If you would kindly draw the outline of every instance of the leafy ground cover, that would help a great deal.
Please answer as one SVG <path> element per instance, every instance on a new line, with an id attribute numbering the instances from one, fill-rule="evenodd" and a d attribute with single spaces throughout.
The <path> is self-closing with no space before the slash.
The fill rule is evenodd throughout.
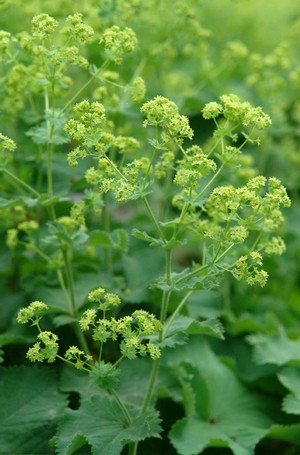
<path id="1" fill-rule="evenodd" d="M 106 454 L 252 455 L 296 455 L 300 452 L 299 211 L 299 105 L 300 72 L 299 61 L 299 5 L 291 1 L 269 3 L 224 0 L 179 2 L 148 0 L 23 2 L 19 0 L 0 1 L 0 186 L 1 272 L 0 335 L 1 370 L 0 423 L 0 454 Z"/>

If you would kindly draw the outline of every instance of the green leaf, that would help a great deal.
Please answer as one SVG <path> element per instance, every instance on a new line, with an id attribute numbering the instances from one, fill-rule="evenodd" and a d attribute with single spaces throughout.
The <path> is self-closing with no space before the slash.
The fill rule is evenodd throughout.
<path id="1" fill-rule="evenodd" d="M 7 331 L 1 334 L 0 335 L 0 345 L 1 347 L 6 345 L 13 344 L 29 344 L 33 343 L 36 339 L 36 334 L 31 332 L 32 331 L 28 331 L 27 327 L 21 326 L 19 324 L 15 324 L 15 325 L 10 326 Z"/>
<path id="2" fill-rule="evenodd" d="M 191 334 L 199 334 L 211 336 L 221 339 L 224 339 L 223 333 L 224 329 L 222 325 L 219 320 L 215 319 L 209 319 L 205 321 L 199 321 L 194 319 L 190 317 L 180 315 L 175 318 L 170 327 L 169 328 L 169 323 L 170 319 L 166 321 L 164 327 L 167 332 L 161 346 L 167 346 L 172 347 L 173 345 L 172 341 L 174 337 L 174 343 L 177 344 L 177 335 L 183 333 L 188 335 Z"/>
<path id="3" fill-rule="evenodd" d="M 7 454 L 34 454 L 49 453 L 48 440 L 55 434 L 55 426 L 66 404 L 64 395 L 57 391 L 57 380 L 55 372 L 45 367 L 42 368 L 21 366 L 23 367 L 14 367 L 1 371 L 0 386 L 1 393 L 0 398 L 0 453 Z"/>
<path id="4" fill-rule="evenodd" d="M 222 325 L 218 319 L 210 319 L 203 321 L 199 321 L 194 319 L 190 317 L 180 315 L 176 317 L 171 326 L 170 331 L 172 333 L 179 331 L 183 331 L 188 334 L 197 334 L 208 335 L 216 337 L 222 339 L 224 339 L 223 333 L 224 329 Z"/>
<path id="5" fill-rule="evenodd" d="M 155 284 L 156 287 L 164 291 L 175 290 L 173 291 L 207 290 L 215 288 L 219 285 L 220 278 L 212 274 L 208 274 L 206 270 L 202 276 L 197 276 L 187 277 L 190 272 L 190 269 L 185 269 L 179 273 L 171 273 L 171 280 L 170 284 L 168 284 L 165 276 L 159 278 Z M 199 271 L 199 274 L 204 272 Z"/>
<path id="6" fill-rule="evenodd" d="M 187 372 L 185 379 L 192 387 L 199 402 L 195 402 L 195 409 L 193 414 L 175 423 L 171 430 L 169 437 L 173 445 L 180 455 L 194 455 L 199 453 L 207 447 L 229 447 L 235 455 L 252 455 L 256 445 L 267 433 L 273 421 L 271 416 L 278 411 L 272 402 L 248 390 L 244 385 L 240 383 L 231 370 L 221 363 L 204 340 L 200 337 L 192 337 L 187 345 L 178 348 L 174 351 L 170 350 L 166 355 L 166 361 L 170 366 L 178 364 L 184 365 Z M 205 407 L 201 401 L 206 402 Z"/>
<path id="7" fill-rule="evenodd" d="M 289 368 L 285 368 L 278 376 L 280 381 L 291 393 L 286 396 L 283 401 L 282 407 L 284 411 L 290 414 L 295 414 L 300 415 L 300 369 L 295 367 L 291 367 Z"/>
<path id="8" fill-rule="evenodd" d="M 150 292 L 149 288 L 165 267 L 165 259 L 163 251 L 147 247 L 145 248 L 141 248 L 137 250 L 131 255 L 125 255 L 123 259 L 123 266 L 125 273 L 128 291 L 124 297 L 129 302 L 136 303 L 148 300 Z"/>
<path id="9" fill-rule="evenodd" d="M 102 230 L 95 230 L 91 232 L 89 240 L 89 244 L 93 246 L 97 246 L 107 248 L 112 248 L 123 251 L 126 251 L 128 246 L 128 236 L 127 232 L 123 229 L 117 229 L 109 233 Z"/>
<path id="10" fill-rule="evenodd" d="M 199 291 L 194 291 L 187 301 L 186 305 L 188 309 L 189 315 L 195 319 L 198 318 L 216 318 L 223 314 L 223 303 L 222 299 L 216 292 L 208 290 L 197 290 Z"/>
<path id="11" fill-rule="evenodd" d="M 154 411 L 149 411 L 145 415 L 132 418 L 130 423 L 128 423 L 117 403 L 114 399 L 105 395 L 97 395 L 88 400 L 83 402 L 79 410 L 74 411 L 68 409 L 59 425 L 57 435 L 57 453 L 60 455 L 71 455 L 74 451 L 74 441 L 80 437 L 88 442 L 92 447 L 93 453 L 99 455 L 119 455 L 124 445 L 131 441 L 141 441 L 148 437 L 158 437 L 160 430 L 158 414 Z"/>
<path id="12" fill-rule="evenodd" d="M 288 442 L 297 446 L 300 446 L 300 424 L 295 424 L 291 425 L 272 425 L 269 431 L 266 436 L 266 437 L 279 440 L 280 441 L 284 441 Z"/>
<path id="13" fill-rule="evenodd" d="M 163 240 L 160 238 L 156 238 L 151 236 L 144 231 L 143 232 L 135 228 L 132 231 L 132 235 L 137 238 L 144 241 L 149 242 L 150 246 L 163 246 L 164 244 Z"/>
<path id="14" fill-rule="evenodd" d="M 31 136 L 33 141 L 34 142 L 38 144 L 54 144 L 58 145 L 67 143 L 69 140 L 66 134 L 65 135 L 63 131 L 54 131 L 51 137 L 48 137 L 48 127 L 46 122 L 44 122 L 39 125 L 31 128 L 26 132 L 26 136 Z"/>
<path id="15" fill-rule="evenodd" d="M 84 273 L 79 276 L 75 276 L 75 280 L 74 284 L 75 292 L 76 307 L 79 308 L 85 303 L 88 294 L 90 290 L 100 285 L 100 283 L 105 286 L 108 281 L 108 277 L 104 274 L 92 274 Z M 69 303 L 66 298 L 61 288 L 52 288 L 48 286 L 44 285 L 39 285 L 35 290 L 33 297 L 36 300 L 42 300 L 50 307 L 54 310 L 60 312 L 69 313 L 70 309 Z"/>
<path id="16" fill-rule="evenodd" d="M 253 359 L 259 364 L 264 364 L 269 363 L 277 365 L 283 365 L 292 360 L 300 360 L 300 340 L 290 340 L 281 326 L 277 334 L 257 334 L 248 336 L 247 340 L 254 348 Z"/>
<path id="17" fill-rule="evenodd" d="M 66 122 L 66 116 L 61 114 L 58 118 L 58 114 L 60 114 L 59 110 L 55 110 L 54 114 L 50 110 L 45 113 L 46 120 L 38 125 L 31 128 L 26 132 L 26 136 L 31 136 L 33 141 L 38 144 L 54 144 L 58 145 L 66 143 L 69 141 L 68 137 L 64 130 L 64 126 Z M 52 128 L 51 137 L 49 134 L 49 124 Z M 57 115 L 57 117 L 54 116 Z"/>

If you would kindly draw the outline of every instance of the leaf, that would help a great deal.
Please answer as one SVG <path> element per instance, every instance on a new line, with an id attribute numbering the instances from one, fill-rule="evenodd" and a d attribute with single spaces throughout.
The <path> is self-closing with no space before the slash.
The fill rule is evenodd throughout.
<path id="1" fill-rule="evenodd" d="M 259 364 L 264 364 L 269 363 L 277 365 L 283 365 L 292 360 L 300 360 L 300 340 L 290 340 L 281 326 L 279 329 L 279 333 L 270 335 L 271 334 L 257 334 L 248 336 L 247 340 L 254 348 L 253 359 Z"/>
<path id="2" fill-rule="evenodd" d="M 173 445 L 180 455 L 195 455 L 201 452 L 205 447 L 229 447 L 235 455 L 253 455 L 256 444 L 265 436 L 273 422 L 271 416 L 278 411 L 273 402 L 249 391 L 244 385 L 240 383 L 231 370 L 221 363 L 204 340 L 200 337 L 192 337 L 187 345 L 177 348 L 175 352 L 171 350 L 165 354 L 168 365 L 183 364 L 188 373 L 185 379 L 191 385 L 198 400 L 195 404 L 195 409 L 193 414 L 178 421 L 172 428 L 169 436 Z M 205 380 L 206 387 L 202 386 Z M 206 402 L 205 408 L 202 402 Z"/>
<path id="3" fill-rule="evenodd" d="M 92 231 L 90 235 L 89 244 L 93 246 L 97 246 L 107 248 L 112 248 L 117 249 L 122 251 L 126 251 L 128 246 L 128 236 L 127 232 L 123 229 L 117 229 L 109 233 L 102 230 L 96 230 Z"/>
<path id="4" fill-rule="evenodd" d="M 164 244 L 163 240 L 160 238 L 155 238 L 151 236 L 144 231 L 143 232 L 135 228 L 132 231 L 132 235 L 137 238 L 144 241 L 149 242 L 150 246 L 163 246 Z"/>
<path id="5" fill-rule="evenodd" d="M 174 290 L 175 291 L 187 291 L 194 290 L 192 291 L 201 290 L 209 290 L 219 286 L 220 277 L 215 276 L 206 272 L 201 276 L 196 275 L 191 277 L 186 277 L 190 274 L 190 269 L 185 269 L 179 273 L 171 273 L 171 280 L 170 284 L 168 284 L 165 276 L 159 278 L 155 284 L 156 287 L 164 291 Z M 204 272 L 199 271 L 199 274 Z"/>
<path id="6" fill-rule="evenodd" d="M 162 346 L 167 346 L 172 347 L 172 338 L 181 333 L 188 334 L 199 334 L 212 336 L 220 339 L 224 339 L 223 333 L 224 331 L 223 327 L 219 320 L 215 319 L 209 319 L 205 321 L 198 321 L 193 318 L 185 316 L 180 315 L 175 318 L 170 327 L 168 327 L 170 319 L 166 321 L 165 325 L 165 329 L 167 332 L 163 341 Z M 174 341 L 176 344 L 176 337 Z"/>
<path id="7" fill-rule="evenodd" d="M 51 137 L 48 137 L 48 130 L 47 123 L 43 121 L 40 125 L 30 128 L 26 133 L 27 136 L 31 136 L 33 141 L 34 142 L 38 144 L 54 144 L 58 145 L 67 143 L 69 140 L 66 134 L 62 131 L 54 131 Z"/>
<path id="8" fill-rule="evenodd" d="M 100 285 L 106 286 L 108 282 L 108 277 L 104 274 L 87 274 L 82 273 L 79 277 L 75 276 L 75 280 L 74 284 L 75 292 L 76 307 L 79 308 L 84 304 L 88 294 L 90 290 Z M 45 302 L 51 308 L 56 311 L 63 312 L 68 314 L 70 310 L 69 304 L 61 288 L 52 288 L 48 286 L 44 285 L 39 285 L 35 290 L 33 295 L 33 299 L 37 300 L 41 300 Z"/>
<path id="9" fill-rule="evenodd" d="M 278 439 L 280 441 L 284 441 L 288 442 L 297 446 L 300 446 L 300 424 L 293 424 L 291 425 L 272 425 L 269 431 L 266 436 L 266 437 L 274 439 Z"/>
<path id="10" fill-rule="evenodd" d="M 186 304 L 190 316 L 194 318 L 216 318 L 223 313 L 223 304 L 222 299 L 216 292 L 208 290 L 199 290 L 193 292 L 189 298 Z"/>
<path id="11" fill-rule="evenodd" d="M 126 278 L 127 286 L 128 289 L 124 297 L 129 302 L 134 303 L 138 303 L 142 301 L 146 301 L 150 294 L 149 289 L 150 286 L 155 280 L 165 267 L 165 258 L 162 250 L 155 250 L 147 247 L 145 248 L 140 248 L 135 251 L 133 255 L 125 255 L 123 259 L 123 266 Z"/>
<path id="12" fill-rule="evenodd" d="M 284 411 L 290 414 L 295 414 L 300 415 L 300 372 L 299 368 L 293 367 L 295 368 L 289 367 L 291 368 L 285 368 L 282 372 L 277 375 L 280 381 L 291 393 L 284 398 L 282 407 Z"/>
<path id="13" fill-rule="evenodd" d="M 72 447 L 74 441 L 80 437 L 88 442 L 92 447 L 93 454 L 102 455 L 119 455 L 124 445 L 131 441 L 141 441 L 148 437 L 158 437 L 160 430 L 158 414 L 154 411 L 150 411 L 142 416 L 133 417 L 129 425 L 122 411 L 115 400 L 105 395 L 101 396 L 97 395 L 88 400 L 84 401 L 79 409 L 75 411 L 68 409 L 58 427 L 57 438 L 57 453 L 60 455 L 70 455 L 75 452 Z"/>
<path id="14" fill-rule="evenodd" d="M 58 145 L 66 143 L 69 141 L 68 137 L 64 130 L 64 126 L 66 121 L 66 116 L 62 115 L 58 116 L 60 114 L 59 110 L 55 110 L 53 114 L 50 110 L 46 112 L 45 118 L 48 121 L 52 128 L 51 135 L 49 135 L 49 129 L 48 122 L 44 121 L 38 125 L 31 128 L 26 132 L 26 136 L 31 136 L 33 141 L 38 144 L 54 144 Z M 54 116 L 57 115 L 57 117 Z"/>
<path id="15" fill-rule="evenodd" d="M 5 208 L 13 206 L 23 205 L 30 208 L 34 207 L 38 205 L 50 206 L 57 202 L 66 201 L 67 199 L 62 197 L 58 195 L 50 197 L 46 194 L 40 194 L 38 198 L 32 198 L 24 196 L 18 197 L 19 198 L 10 199 L 0 198 L 0 206 L 1 208 Z"/>
<path id="16" fill-rule="evenodd" d="M 0 345 L 1 347 L 6 345 L 13 344 L 29 344 L 33 343 L 36 339 L 36 334 L 31 331 L 30 331 L 25 327 L 18 324 L 17 324 L 10 326 L 7 331 L 1 334 L 0 335 Z"/>
<path id="17" fill-rule="evenodd" d="M 65 396 L 61 393 L 57 391 L 57 380 L 55 372 L 46 367 L 42 368 L 21 366 L 23 367 L 12 367 L 1 371 L 0 386 L 1 391 L 0 400 L 0 453 L 7 454 L 34 454 L 49 453 L 48 440 L 55 434 L 55 426 L 65 406 Z"/>

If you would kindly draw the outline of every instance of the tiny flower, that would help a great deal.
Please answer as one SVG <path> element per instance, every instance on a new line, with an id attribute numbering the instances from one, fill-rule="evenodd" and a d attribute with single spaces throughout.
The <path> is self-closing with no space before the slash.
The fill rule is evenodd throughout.
<path id="1" fill-rule="evenodd" d="M 18 225 L 18 229 L 27 232 L 29 232 L 37 230 L 39 227 L 39 226 L 37 222 L 33 220 L 29 220 L 31 221 L 26 221 L 21 223 Z"/>
<path id="2" fill-rule="evenodd" d="M 137 38 L 135 34 L 132 29 L 127 27 L 123 31 L 116 24 L 110 28 L 104 31 L 103 35 L 99 43 L 104 43 L 105 50 L 109 56 L 116 64 L 120 64 L 124 55 L 133 51 L 137 44 Z"/>
<path id="3" fill-rule="evenodd" d="M 48 310 L 48 306 L 43 302 L 39 301 L 34 301 L 27 307 L 20 309 L 17 316 L 17 322 L 22 324 L 26 323 L 35 318 L 37 318 Z"/>
<path id="4" fill-rule="evenodd" d="M 214 102 L 210 102 L 205 105 L 202 111 L 203 118 L 206 119 L 216 118 L 222 113 L 223 109 L 222 105 L 218 103 Z"/>
<path id="5" fill-rule="evenodd" d="M 160 348 L 152 343 L 148 343 L 147 346 L 148 351 L 150 356 L 153 360 L 156 360 L 160 358 L 161 356 L 161 352 Z"/>
<path id="6" fill-rule="evenodd" d="M 46 38 L 52 34 L 58 25 L 58 22 L 52 17 L 47 14 L 43 13 L 33 17 L 32 22 L 32 26 L 33 36 L 43 39 L 44 38 Z"/>
<path id="7" fill-rule="evenodd" d="M 18 240 L 18 231 L 19 230 L 11 228 L 13 229 L 8 229 L 7 234 L 6 242 L 7 246 L 11 249 L 13 249 L 17 246 Z"/>
<path id="8" fill-rule="evenodd" d="M 141 100 L 145 97 L 146 89 L 145 82 L 143 78 L 141 77 L 136 77 L 133 81 L 131 89 L 130 95 L 133 101 L 138 102 L 143 101 Z"/>
<path id="9" fill-rule="evenodd" d="M 76 13 L 73 15 L 69 15 L 66 20 L 67 23 L 70 24 L 69 32 L 72 37 L 83 43 L 87 42 L 94 34 L 94 31 L 92 27 L 83 23 L 82 17 L 82 13 Z"/>
<path id="10" fill-rule="evenodd" d="M 105 293 L 105 291 L 103 288 L 99 287 L 92 291 L 88 294 L 88 300 L 91 302 L 101 303 L 100 302 L 102 298 Z"/>
<path id="11" fill-rule="evenodd" d="M 94 325 L 95 324 L 96 314 L 97 316 L 96 310 L 92 309 L 89 309 L 84 312 L 82 317 L 80 318 L 79 323 L 81 330 L 86 331 L 84 330 L 88 330 L 90 325 Z"/>

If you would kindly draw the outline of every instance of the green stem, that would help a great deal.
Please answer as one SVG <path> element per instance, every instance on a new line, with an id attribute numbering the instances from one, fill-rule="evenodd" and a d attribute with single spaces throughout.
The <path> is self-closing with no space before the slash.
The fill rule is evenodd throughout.
<path id="1" fill-rule="evenodd" d="M 47 149 L 47 187 L 48 195 L 51 196 L 53 195 L 53 187 L 52 168 L 52 162 L 53 150 L 53 146 L 52 144 L 48 144 Z M 53 127 L 51 127 L 51 137 L 53 133 Z"/>
<path id="2" fill-rule="evenodd" d="M 72 272 L 70 259 L 68 250 L 63 247 L 61 249 L 62 251 L 65 267 L 70 297 L 70 313 L 74 318 L 78 318 L 78 314 L 76 306 L 75 297 L 75 293 L 73 276 Z M 88 354 L 90 353 L 86 340 L 77 322 L 76 322 L 74 326 L 75 333 L 78 338 L 80 345 L 84 352 Z"/>
<path id="3" fill-rule="evenodd" d="M 147 410 L 152 397 L 153 391 L 159 368 L 160 358 L 155 360 L 154 359 L 151 374 L 146 395 L 144 399 L 140 413 L 140 416 L 144 414 Z M 160 321 L 163 327 L 166 318 L 169 301 L 172 291 L 163 291 Z M 171 250 L 167 250 L 166 273 L 167 283 L 170 283 L 171 267 Z M 136 455 L 138 446 L 138 442 L 136 442 L 129 445 L 129 455 Z M 160 331 L 158 342 L 159 340 L 159 344 L 163 339 L 163 330 Z"/>
<path id="4" fill-rule="evenodd" d="M 111 392 L 116 400 L 126 419 L 129 426 L 131 423 L 131 419 L 127 410 L 125 406 L 122 402 L 117 393 L 113 388 L 111 391 Z"/>
<path id="5" fill-rule="evenodd" d="M 105 69 L 108 65 L 110 61 L 107 59 L 103 64 L 97 71 L 74 95 L 66 104 L 61 110 L 58 115 L 59 118 L 68 108 L 85 90 L 97 77 L 99 73 Z"/>
<path id="6" fill-rule="evenodd" d="M 57 354 L 56 357 L 66 363 L 72 366 L 73 367 L 74 367 L 74 363 L 61 356 Z M 85 371 L 89 373 L 90 373 L 91 370 L 83 366 L 82 365 L 80 369 Z"/>
<path id="7" fill-rule="evenodd" d="M 77 312 L 76 304 L 75 299 L 75 293 L 73 276 L 71 266 L 68 249 L 65 248 L 65 247 L 61 247 L 62 251 L 65 267 L 68 285 L 70 296 L 70 312 L 73 317 L 77 318 L 78 315 Z"/>
<path id="8" fill-rule="evenodd" d="M 213 261 L 213 265 L 214 264 L 218 262 L 233 248 L 234 244 L 231 244 L 219 257 L 215 257 Z"/>
<path id="9" fill-rule="evenodd" d="M 104 194 L 103 201 L 104 199 L 104 205 L 102 211 L 102 219 L 103 225 L 105 232 L 110 233 L 110 222 L 108 210 L 108 194 Z M 106 268 L 108 272 L 112 272 L 112 252 L 111 248 L 107 248 L 105 247 L 103 248 L 104 252 L 104 256 Z"/>
<path id="10" fill-rule="evenodd" d="M 142 199 L 151 218 L 160 236 L 164 243 L 167 243 L 166 239 L 159 225 L 151 208 L 146 197 L 144 196 Z"/>
<path id="11" fill-rule="evenodd" d="M 40 195 L 37 191 L 25 182 L 19 178 L 15 175 L 11 173 L 11 172 L 4 168 L 3 167 L 0 171 L 2 171 L 11 178 L 19 184 L 25 188 L 36 196 L 39 197 Z"/>
<path id="12" fill-rule="evenodd" d="M 145 397 L 141 411 L 140 410 L 140 415 L 143 415 L 146 411 L 150 402 L 157 375 L 160 362 L 160 358 L 155 360 L 154 360 L 150 379 L 147 392 Z"/>
<path id="13" fill-rule="evenodd" d="M 178 305 L 176 309 L 173 313 L 169 320 L 163 335 L 163 339 L 165 339 L 175 318 L 179 312 L 186 302 L 188 298 L 189 298 L 193 291 L 189 291 L 183 298 L 179 304 Z"/>
<path id="14" fill-rule="evenodd" d="M 162 325 L 163 326 L 166 319 L 167 311 L 169 303 L 170 298 L 172 291 L 168 290 L 170 291 L 164 291 L 163 293 L 161 310 L 160 319 L 160 321 Z M 163 338 L 163 330 L 161 330 L 158 340 L 160 342 L 162 342 Z"/>
<path id="15" fill-rule="evenodd" d="M 104 157 L 109 163 L 115 171 L 123 180 L 127 182 L 127 178 L 123 175 L 115 164 L 112 160 L 110 160 L 106 154 Z"/>
<path id="16" fill-rule="evenodd" d="M 46 261 L 50 263 L 51 262 L 51 258 L 48 256 L 41 250 L 35 245 L 33 244 L 29 244 L 25 242 L 21 241 L 17 242 L 21 245 L 25 246 L 28 249 L 33 250 L 38 254 Z"/>
<path id="17" fill-rule="evenodd" d="M 210 180 L 200 192 L 197 196 L 194 202 L 196 202 L 202 195 L 207 189 L 214 181 L 223 169 L 225 165 L 223 163 L 218 170 Z"/>
<path id="18" fill-rule="evenodd" d="M 205 264 L 189 273 L 183 277 L 179 279 L 175 282 L 176 285 L 180 284 L 186 280 L 190 278 L 191 278 L 196 275 L 200 272 L 208 268 L 209 266 L 209 264 Z"/>

